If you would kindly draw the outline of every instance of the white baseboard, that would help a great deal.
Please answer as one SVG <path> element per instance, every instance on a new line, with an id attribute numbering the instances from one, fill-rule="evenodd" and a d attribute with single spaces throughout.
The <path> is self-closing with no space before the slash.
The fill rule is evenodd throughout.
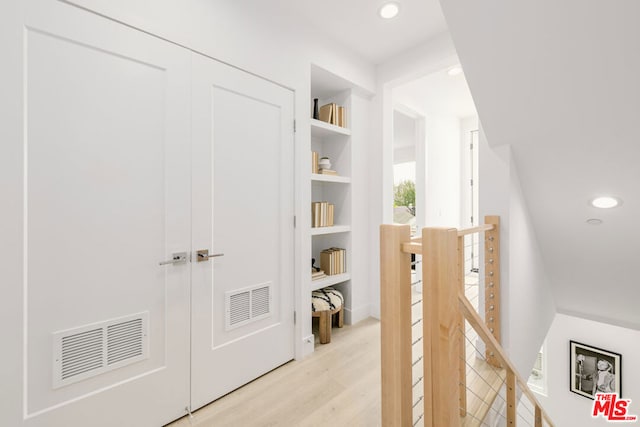
<path id="1" fill-rule="evenodd" d="M 376 319 L 380 320 L 380 309 L 379 305 L 371 305 L 370 314 L 370 316 Z"/>
<path id="2" fill-rule="evenodd" d="M 355 309 L 345 309 L 344 318 L 345 323 L 351 325 L 359 322 L 371 316 L 371 308 L 369 304 L 362 306 Z"/>
<path id="3" fill-rule="evenodd" d="M 313 353 L 314 351 L 314 343 L 315 339 L 313 334 L 303 338 L 300 348 L 301 351 L 296 355 L 296 360 L 300 360 Z"/>

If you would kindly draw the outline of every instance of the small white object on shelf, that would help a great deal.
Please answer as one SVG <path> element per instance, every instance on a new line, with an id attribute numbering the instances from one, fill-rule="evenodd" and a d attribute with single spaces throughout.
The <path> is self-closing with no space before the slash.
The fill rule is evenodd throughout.
<path id="1" fill-rule="evenodd" d="M 319 159 L 318 164 L 319 168 L 322 169 L 331 169 L 331 163 L 329 158 L 327 157 L 323 157 Z"/>

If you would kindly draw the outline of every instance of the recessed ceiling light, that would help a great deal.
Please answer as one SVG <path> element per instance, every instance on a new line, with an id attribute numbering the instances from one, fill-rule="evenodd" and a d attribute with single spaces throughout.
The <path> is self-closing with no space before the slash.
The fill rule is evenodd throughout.
<path id="1" fill-rule="evenodd" d="M 388 2 L 383 5 L 379 10 L 379 14 L 382 18 L 386 19 L 390 19 L 393 18 L 398 15 L 399 11 L 399 4 L 395 2 Z"/>
<path id="2" fill-rule="evenodd" d="M 447 71 L 448 75 L 452 76 L 456 76 L 462 74 L 463 70 L 461 66 L 459 65 L 457 65 L 452 67 Z"/>
<path id="3" fill-rule="evenodd" d="M 600 219 L 595 218 L 591 218 L 586 220 L 587 224 L 592 225 L 599 225 L 603 223 L 604 222 Z"/>
<path id="4" fill-rule="evenodd" d="M 604 209 L 613 208 L 620 205 L 622 201 L 618 198 L 610 196 L 604 196 L 602 197 L 598 197 L 591 200 L 591 205 L 595 207 Z"/>

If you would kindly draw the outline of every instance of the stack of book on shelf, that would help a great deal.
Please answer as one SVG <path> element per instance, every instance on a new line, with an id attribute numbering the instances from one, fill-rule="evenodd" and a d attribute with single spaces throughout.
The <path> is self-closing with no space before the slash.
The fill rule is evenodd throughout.
<path id="1" fill-rule="evenodd" d="M 319 169 L 319 172 L 316 173 L 327 175 L 332 175 L 336 176 L 338 175 L 336 171 L 335 170 L 327 169 Z"/>
<path id="2" fill-rule="evenodd" d="M 321 107 L 319 111 L 319 119 L 322 121 L 341 127 L 346 127 L 346 117 L 345 108 L 334 103 L 330 103 Z"/>
<path id="3" fill-rule="evenodd" d="M 312 202 L 312 227 L 329 227 L 334 225 L 334 205 L 327 202 Z"/>
<path id="4" fill-rule="evenodd" d="M 319 280 L 327 276 L 324 272 L 325 271 L 321 270 L 317 271 L 316 269 L 312 269 L 312 281 Z"/>
<path id="5" fill-rule="evenodd" d="M 320 256 L 320 268 L 324 271 L 326 275 L 331 275 L 342 274 L 346 272 L 346 250 L 341 248 L 329 248 L 321 251 Z"/>

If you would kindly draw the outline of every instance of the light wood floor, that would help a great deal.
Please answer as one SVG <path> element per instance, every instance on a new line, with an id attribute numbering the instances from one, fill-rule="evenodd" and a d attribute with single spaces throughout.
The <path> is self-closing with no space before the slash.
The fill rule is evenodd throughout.
<path id="1" fill-rule="evenodd" d="M 316 342 L 316 350 L 312 355 L 300 361 L 292 361 L 195 412 L 191 421 L 187 416 L 167 426 L 170 427 L 201 427 L 236 426 L 241 427 L 262 426 L 356 426 L 371 427 L 380 426 L 380 326 L 376 319 L 368 319 L 353 326 L 345 325 L 343 329 L 332 328 L 332 343 L 322 345 Z"/>

